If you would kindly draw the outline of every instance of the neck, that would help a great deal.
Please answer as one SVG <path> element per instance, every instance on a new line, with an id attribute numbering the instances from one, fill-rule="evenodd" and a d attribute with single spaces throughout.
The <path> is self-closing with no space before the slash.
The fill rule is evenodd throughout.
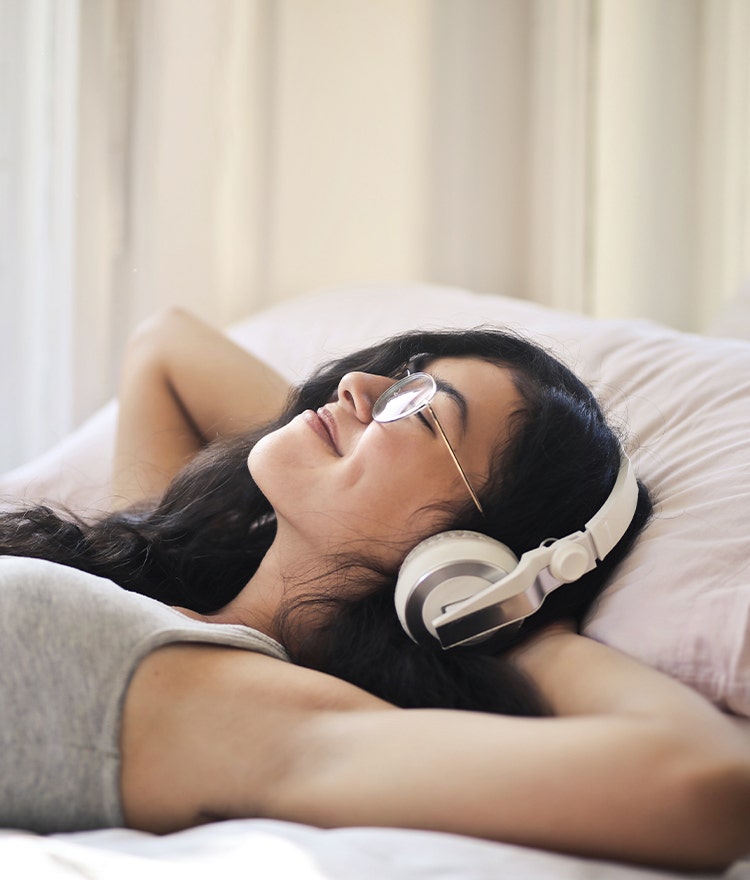
<path id="1" fill-rule="evenodd" d="M 258 630 L 282 643 L 278 617 L 283 604 L 294 600 L 295 595 L 314 592 L 322 572 L 319 553 L 315 553 L 286 529 L 280 527 L 274 540 L 253 576 L 236 596 L 226 605 L 217 611 L 209 614 L 203 614 L 182 608 L 177 609 L 191 618 L 211 623 L 244 625 Z M 305 591 L 305 585 L 309 585 L 310 589 Z"/>
<path id="2" fill-rule="evenodd" d="M 204 615 L 184 609 L 178 609 L 192 618 L 211 623 L 244 625 L 258 630 L 284 644 L 290 639 L 294 641 L 293 633 L 296 626 L 307 632 L 322 625 L 331 609 L 329 605 L 300 604 L 299 613 L 288 618 L 290 625 L 286 634 L 280 628 L 280 613 L 286 608 L 293 608 L 296 602 L 319 598 L 323 600 L 336 596 L 356 598 L 363 586 L 371 583 L 371 573 L 366 569 L 343 567 L 320 546 L 320 540 L 308 540 L 281 520 L 274 540 L 254 575 L 232 601 L 218 611 Z"/>
<path id="3" fill-rule="evenodd" d="M 209 614 L 200 614 L 188 611 L 189 616 L 206 622 L 222 624 L 237 624 L 253 628 L 279 641 L 281 640 L 276 619 L 285 580 L 283 569 L 272 544 L 254 575 L 237 595 L 228 604 L 217 611 Z"/>

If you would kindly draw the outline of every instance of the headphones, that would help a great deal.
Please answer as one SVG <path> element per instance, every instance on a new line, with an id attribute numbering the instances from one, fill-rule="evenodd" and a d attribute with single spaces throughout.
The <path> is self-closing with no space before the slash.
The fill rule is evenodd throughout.
<path id="1" fill-rule="evenodd" d="M 469 531 L 449 531 L 435 535 L 421 542 L 408 554 L 400 568 L 394 599 L 400 622 L 407 633 L 415 642 L 428 643 L 436 638 L 443 649 L 481 642 L 500 631 L 515 632 L 527 618 L 536 612 L 549 594 L 562 584 L 574 582 L 596 567 L 623 537 L 633 519 L 638 499 L 638 483 L 629 457 L 621 450 L 621 464 L 613 489 L 604 504 L 585 525 L 584 529 L 557 540 L 546 541 L 538 548 L 524 553 L 519 560 L 507 546 L 483 534 Z"/>

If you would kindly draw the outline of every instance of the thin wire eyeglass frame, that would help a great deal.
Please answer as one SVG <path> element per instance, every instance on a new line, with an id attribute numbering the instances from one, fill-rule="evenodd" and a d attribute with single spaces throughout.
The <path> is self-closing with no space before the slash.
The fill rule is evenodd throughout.
<path id="1" fill-rule="evenodd" d="M 381 424 L 400 420 L 416 414 L 425 409 L 429 411 L 451 457 L 456 466 L 473 502 L 483 517 L 484 512 L 480 502 L 463 468 L 460 463 L 440 421 L 430 403 L 438 391 L 434 377 L 424 372 L 409 372 L 406 376 L 387 389 L 375 402 L 372 412 L 373 419 Z M 410 402 L 405 401 L 403 409 L 395 408 L 391 405 L 398 399 L 408 397 Z M 414 387 L 422 385 L 421 393 L 417 394 Z"/>

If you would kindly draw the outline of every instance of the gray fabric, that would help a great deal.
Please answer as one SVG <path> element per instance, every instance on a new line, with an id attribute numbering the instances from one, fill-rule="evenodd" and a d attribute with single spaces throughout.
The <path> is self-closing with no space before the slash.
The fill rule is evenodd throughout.
<path id="1" fill-rule="evenodd" d="M 241 626 L 208 624 L 193 620 L 156 601 L 124 591 L 110 581 L 49 562 L 13 557 L 0 557 L 0 825 L 46 833 L 123 825 L 119 785 L 119 729 L 125 690 L 140 660 L 156 648 L 174 642 L 214 643 L 263 653 L 287 661 L 283 647 L 263 634 Z"/>

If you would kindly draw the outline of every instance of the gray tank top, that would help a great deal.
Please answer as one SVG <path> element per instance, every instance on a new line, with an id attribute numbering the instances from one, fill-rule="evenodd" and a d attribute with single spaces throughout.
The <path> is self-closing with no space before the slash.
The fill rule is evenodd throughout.
<path id="1" fill-rule="evenodd" d="M 208 643 L 246 649 L 288 661 L 283 646 L 256 630 L 237 625 L 209 624 L 193 620 L 156 601 L 128 592 L 107 580 L 46 561 L 0 556 L 0 826 L 26 829 L 43 833 L 120 826 L 124 823 L 119 786 L 120 763 L 119 738 L 122 708 L 128 684 L 141 659 L 157 648 L 175 642 Z"/>

